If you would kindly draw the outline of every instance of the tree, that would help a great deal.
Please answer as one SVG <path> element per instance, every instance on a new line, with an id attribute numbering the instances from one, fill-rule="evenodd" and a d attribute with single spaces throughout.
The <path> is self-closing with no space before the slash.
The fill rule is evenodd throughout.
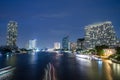
<path id="1" fill-rule="evenodd" d="M 96 52 L 97 50 L 97 55 L 103 55 L 104 53 L 103 49 L 109 48 L 109 47 L 105 45 L 100 45 L 102 46 L 95 46 Z"/>
<path id="2" fill-rule="evenodd" d="M 116 53 L 119 54 L 120 54 L 120 47 L 116 47 L 115 50 L 116 48 Z"/>
<path id="3" fill-rule="evenodd" d="M 8 46 L 0 46 L 0 51 L 2 54 L 6 54 L 8 52 L 12 53 L 12 49 Z"/>
<path id="4" fill-rule="evenodd" d="M 92 54 L 95 54 L 96 52 L 96 50 L 95 49 L 91 49 L 88 51 Z"/>

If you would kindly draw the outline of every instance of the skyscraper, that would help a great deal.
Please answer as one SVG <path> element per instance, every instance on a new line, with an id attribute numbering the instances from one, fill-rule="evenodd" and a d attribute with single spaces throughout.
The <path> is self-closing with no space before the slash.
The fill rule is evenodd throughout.
<path id="1" fill-rule="evenodd" d="M 77 39 L 77 50 L 81 50 L 85 49 L 85 45 L 84 47 L 85 43 L 85 39 L 84 38 L 81 38 Z"/>
<path id="2" fill-rule="evenodd" d="M 29 40 L 29 49 L 36 49 L 37 48 L 36 44 L 37 46 L 37 40 L 35 39 L 31 40 Z"/>
<path id="3" fill-rule="evenodd" d="M 111 21 L 107 21 L 105 22 L 99 23 L 86 26 L 85 29 L 85 33 L 86 31 L 85 35 L 86 47 L 89 48 L 94 48 L 96 46 L 102 45 L 106 45 L 110 47 L 112 47 L 116 46 L 117 40 L 115 32 Z"/>
<path id="4" fill-rule="evenodd" d="M 62 41 L 62 48 L 63 50 L 67 50 L 70 49 L 69 36 L 67 36 L 63 38 Z"/>
<path id="5" fill-rule="evenodd" d="M 70 50 L 72 51 L 76 51 L 77 45 L 77 43 L 75 42 L 70 42 Z"/>
<path id="6" fill-rule="evenodd" d="M 54 45 L 54 49 L 60 49 L 60 43 L 59 42 L 55 42 Z"/>
<path id="7" fill-rule="evenodd" d="M 7 29 L 7 46 L 14 47 L 18 46 L 17 45 L 16 43 L 17 41 L 17 28 L 18 26 L 16 21 L 9 21 Z"/>

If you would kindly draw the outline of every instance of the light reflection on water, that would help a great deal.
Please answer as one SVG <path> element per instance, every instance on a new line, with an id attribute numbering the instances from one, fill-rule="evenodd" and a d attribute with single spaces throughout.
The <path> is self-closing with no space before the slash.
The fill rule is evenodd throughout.
<path id="1" fill-rule="evenodd" d="M 14 55 L 9 55 L 7 56 L 6 54 L 6 65 L 8 65 L 15 66 L 16 62 L 16 56 Z"/>
<path id="2" fill-rule="evenodd" d="M 79 67 L 80 71 L 81 71 L 81 70 L 85 72 L 85 74 L 87 74 L 88 75 L 90 80 L 120 80 L 120 75 L 119 77 L 120 73 L 120 64 L 113 63 L 109 60 L 97 61 L 93 61 L 85 59 L 77 58 L 78 62 L 79 62 L 80 68 Z"/>
<path id="3" fill-rule="evenodd" d="M 120 76 L 120 64 L 113 63 L 112 65 L 113 69 L 113 73 L 117 75 L 115 76 Z"/>
<path id="4" fill-rule="evenodd" d="M 78 61 L 79 59 L 80 64 L 85 65 L 83 66 L 91 67 L 92 64 L 90 60 L 85 59 L 81 58 L 77 58 Z"/>
<path id="5" fill-rule="evenodd" d="M 31 53 L 30 56 L 31 60 L 30 58 L 30 63 L 32 64 L 36 64 L 37 57 L 36 53 Z"/>
<path id="6" fill-rule="evenodd" d="M 111 62 L 109 61 L 111 60 L 105 60 L 104 63 L 105 61 L 104 67 L 107 74 L 106 75 L 108 79 L 109 80 L 119 80 L 120 79 L 119 74 L 120 76 L 120 64 L 115 63 Z"/>
<path id="7" fill-rule="evenodd" d="M 104 63 L 103 67 L 105 72 L 104 72 L 106 76 L 107 80 L 113 80 L 112 75 L 112 70 L 109 62 L 107 61 L 109 60 L 105 60 Z"/>

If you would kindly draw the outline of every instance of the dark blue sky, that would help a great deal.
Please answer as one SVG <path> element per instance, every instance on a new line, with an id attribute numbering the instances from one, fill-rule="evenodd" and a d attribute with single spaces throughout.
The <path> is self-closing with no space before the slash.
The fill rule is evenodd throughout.
<path id="1" fill-rule="evenodd" d="M 47 47 L 53 47 L 53 43 L 56 42 L 61 42 L 62 38 L 67 35 L 69 35 L 71 41 L 76 41 L 76 39 L 80 37 L 84 37 L 84 26 L 88 25 L 89 24 L 95 23 L 97 22 L 112 21 L 113 24 L 118 37 L 120 37 L 120 0 L 0 0 L 0 45 L 2 45 L 6 44 L 6 39 L 7 25 L 10 20 L 14 20 L 18 22 L 18 38 L 17 42 L 20 47 L 24 47 L 28 40 L 33 39 L 37 39 L 38 43 L 38 45 L 40 48 Z"/>

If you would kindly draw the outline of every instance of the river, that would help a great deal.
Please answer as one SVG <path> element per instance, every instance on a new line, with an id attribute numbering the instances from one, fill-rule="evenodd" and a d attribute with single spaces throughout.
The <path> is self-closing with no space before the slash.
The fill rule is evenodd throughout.
<path id="1" fill-rule="evenodd" d="M 55 72 L 56 78 L 58 80 L 120 80 L 120 64 L 112 63 L 110 60 L 96 61 L 89 60 L 76 57 L 75 58 L 71 58 L 66 56 L 60 56 L 53 54 L 55 53 L 42 52 L 38 52 L 40 53 L 24 54 L 18 54 L 10 56 L 0 56 L 0 68 L 2 68 L 6 66 L 12 66 L 16 68 L 14 71 L 12 78 L 12 80 L 42 80 L 44 76 L 45 72 L 44 68 L 45 69 L 48 63 L 52 63 L 55 68 Z"/>

